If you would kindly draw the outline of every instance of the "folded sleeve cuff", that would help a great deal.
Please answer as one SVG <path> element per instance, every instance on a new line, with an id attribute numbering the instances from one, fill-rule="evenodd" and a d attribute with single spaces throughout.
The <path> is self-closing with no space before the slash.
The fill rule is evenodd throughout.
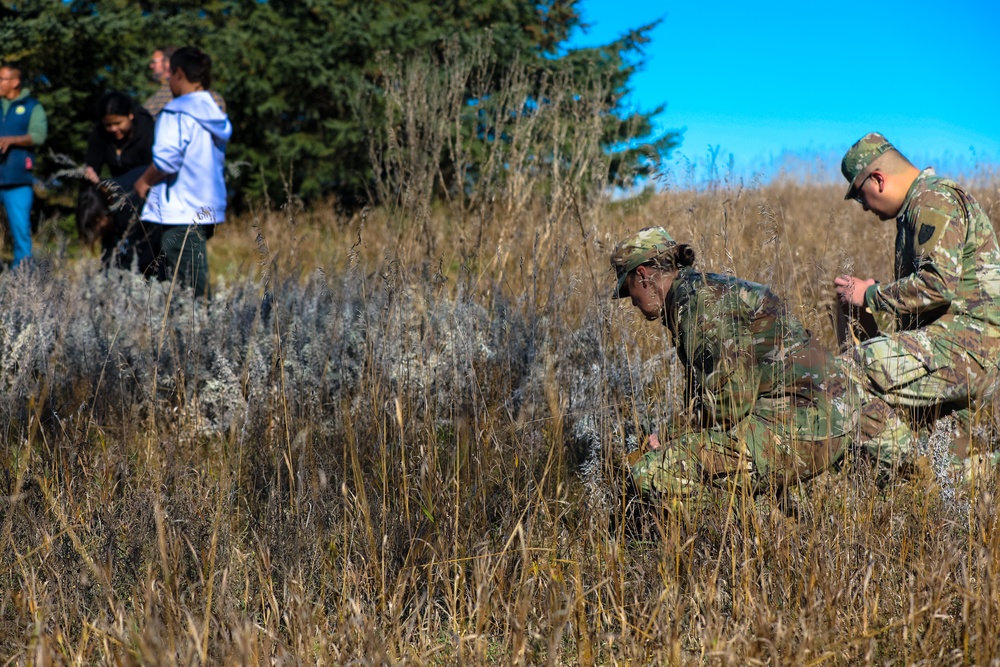
<path id="1" fill-rule="evenodd" d="M 864 295 L 865 305 L 868 310 L 873 313 L 879 309 L 878 305 L 879 299 L 879 283 L 875 283 L 867 288 Z"/>

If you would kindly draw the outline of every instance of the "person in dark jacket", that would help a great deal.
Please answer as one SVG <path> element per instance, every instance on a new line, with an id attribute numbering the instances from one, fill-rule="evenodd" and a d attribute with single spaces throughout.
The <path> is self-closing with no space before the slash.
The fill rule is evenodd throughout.
<path id="1" fill-rule="evenodd" d="M 162 279 L 161 262 L 155 262 L 160 253 L 159 231 L 141 223 L 138 213 L 142 206 L 134 191 L 135 180 L 151 165 L 155 124 L 149 113 L 123 92 L 111 91 L 102 96 L 97 105 L 96 122 L 89 139 L 85 163 L 85 179 L 91 182 L 80 190 L 77 208 L 77 225 L 80 237 L 90 246 L 100 239 L 102 246 L 102 263 L 106 266 L 129 268 L 135 263 L 138 271 L 147 276 L 154 275 Z M 99 174 L 106 165 L 112 178 L 102 181 Z"/>
<path id="2" fill-rule="evenodd" d="M 632 480 L 641 494 L 671 509 L 689 509 L 731 489 L 781 489 L 835 467 L 851 449 L 891 468 L 908 461 L 915 441 L 909 427 L 887 403 L 865 391 L 846 361 L 835 357 L 794 317 L 786 303 L 766 286 L 730 276 L 703 272 L 694 268 L 695 252 L 688 244 L 678 244 L 663 227 L 647 227 L 618 243 L 610 259 L 617 278 L 612 298 L 628 298 L 648 321 L 658 321 L 667 327 L 685 375 L 685 418 L 649 435 L 647 448 L 629 459 Z"/>
<path id="3" fill-rule="evenodd" d="M 95 184 L 99 182 L 102 168 L 106 165 L 113 179 L 139 167 L 148 167 L 152 162 L 152 150 L 154 138 L 154 121 L 147 111 L 134 103 L 127 94 L 111 90 L 100 98 L 97 108 L 96 122 L 89 139 L 85 160 L 85 179 Z"/>
<path id="4" fill-rule="evenodd" d="M 134 268 L 144 276 L 165 280 L 164 262 L 159 258 L 161 247 L 160 241 L 161 229 L 158 225 L 143 224 L 137 213 L 142 205 L 134 191 L 135 180 L 145 171 L 145 167 L 138 167 L 115 178 L 101 181 L 96 185 L 86 184 L 80 191 L 77 204 L 76 217 L 79 236 L 90 247 L 100 240 L 102 249 L 101 258 L 103 266 L 127 269 Z"/>

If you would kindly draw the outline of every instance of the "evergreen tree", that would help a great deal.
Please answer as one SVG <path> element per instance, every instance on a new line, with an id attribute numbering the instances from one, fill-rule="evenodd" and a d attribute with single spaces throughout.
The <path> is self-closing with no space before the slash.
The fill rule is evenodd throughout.
<path id="1" fill-rule="evenodd" d="M 438 66 L 468 61 L 487 44 L 490 54 L 467 69 L 462 117 L 449 142 L 462 133 L 468 154 L 457 167 L 453 159 L 439 170 L 439 190 L 464 189 L 482 170 L 476 160 L 490 151 L 490 142 L 505 140 L 485 124 L 490 99 L 497 98 L 516 70 L 531 89 L 519 114 L 529 115 L 548 104 L 554 81 L 567 96 L 600 101 L 589 113 L 599 114 L 603 147 L 610 157 L 609 183 L 622 184 L 645 171 L 679 142 L 675 132 L 652 136 L 652 120 L 659 111 L 625 113 L 620 105 L 653 25 L 642 27 L 603 47 L 566 51 L 566 39 L 580 23 L 576 0 L 479 0 L 470 3 L 463 0 L 285 0 L 276 3 L 257 0 L 74 0 L 70 2 L 31 0 L 9 7 L 0 31 L 9 59 L 22 64 L 33 77 L 31 86 L 50 114 L 50 148 L 79 159 L 83 153 L 94 99 L 110 87 L 128 91 L 140 100 L 156 88 L 148 79 L 148 57 L 156 46 L 195 44 L 213 56 L 215 87 L 225 98 L 235 132 L 228 152 L 230 163 L 249 163 L 236 184 L 251 193 L 267 188 L 277 195 L 289 191 L 306 198 L 334 194 L 349 206 L 367 199 L 377 173 L 390 165 L 374 165 L 372 138 L 384 137 L 392 118 L 385 103 L 388 70 L 418 62 Z M 570 159 L 574 147 L 565 145 L 533 158 L 541 161 Z M 567 123 L 579 122 L 580 110 L 563 103 Z"/>

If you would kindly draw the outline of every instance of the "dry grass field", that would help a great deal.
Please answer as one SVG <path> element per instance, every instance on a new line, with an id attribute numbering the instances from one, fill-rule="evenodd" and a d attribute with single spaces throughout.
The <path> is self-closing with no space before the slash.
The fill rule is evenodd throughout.
<path id="1" fill-rule="evenodd" d="M 668 419 L 678 394 L 676 362 L 664 327 L 642 321 L 628 304 L 610 301 L 609 249 L 628 231 L 659 223 L 698 250 L 700 267 L 772 284 L 820 340 L 832 345 L 832 277 L 845 270 L 889 280 L 893 228 L 842 200 L 842 187 L 778 185 L 667 191 L 622 203 L 548 195 L 438 206 L 369 208 L 348 218 L 289 205 L 252 212 L 228 222 L 209 244 L 215 295 L 206 307 L 181 292 L 56 252 L 41 272 L 0 275 L 0 421 L 5 429 L 0 462 L 0 648 L 4 664 L 463 665 L 1000 664 L 1000 537 L 995 479 L 986 474 L 963 485 L 928 462 L 924 472 L 882 485 L 864 464 L 848 464 L 793 491 L 791 503 L 737 496 L 683 524 L 652 507 L 627 505 L 617 456 L 625 450 L 624 425 L 646 417 Z M 994 220 L 1000 220 L 1000 196 L 993 186 L 975 192 Z M 994 449 L 991 416 L 984 411 L 978 447 Z"/>

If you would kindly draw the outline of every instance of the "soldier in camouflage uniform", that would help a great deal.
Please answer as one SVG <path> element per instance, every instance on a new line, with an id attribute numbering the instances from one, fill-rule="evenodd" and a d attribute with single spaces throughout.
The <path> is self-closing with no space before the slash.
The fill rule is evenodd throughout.
<path id="1" fill-rule="evenodd" d="M 859 383 L 850 381 L 841 361 L 817 343 L 768 287 L 728 276 L 695 271 L 693 249 L 676 243 L 661 226 L 641 230 L 617 245 L 610 261 L 618 279 L 613 298 L 629 298 L 648 320 L 660 320 L 668 329 L 686 374 L 686 403 L 693 418 L 691 426 L 653 434 L 649 440 L 650 449 L 632 464 L 632 478 L 644 495 L 655 497 L 667 506 L 686 505 L 694 496 L 703 501 L 711 490 L 732 484 L 756 491 L 766 486 L 778 487 L 814 476 L 839 461 L 853 443 L 890 464 L 896 442 L 909 442 L 910 430 L 883 401 L 864 394 Z"/>
<path id="2" fill-rule="evenodd" d="M 955 183 L 934 174 L 933 169 L 918 170 L 879 133 L 869 133 L 852 146 L 842 160 L 842 172 L 850 186 L 845 199 L 853 199 L 885 221 L 896 218 L 895 281 L 885 284 L 843 275 L 834 280 L 841 303 L 863 310 L 892 324 L 894 332 L 869 339 L 848 352 L 866 376 L 870 389 L 894 407 L 905 408 L 925 424 L 941 415 L 954 413 L 962 432 L 956 439 L 956 454 L 964 456 L 973 419 L 973 409 L 993 394 L 1000 354 L 1000 248 L 993 225 L 976 200 Z"/>

